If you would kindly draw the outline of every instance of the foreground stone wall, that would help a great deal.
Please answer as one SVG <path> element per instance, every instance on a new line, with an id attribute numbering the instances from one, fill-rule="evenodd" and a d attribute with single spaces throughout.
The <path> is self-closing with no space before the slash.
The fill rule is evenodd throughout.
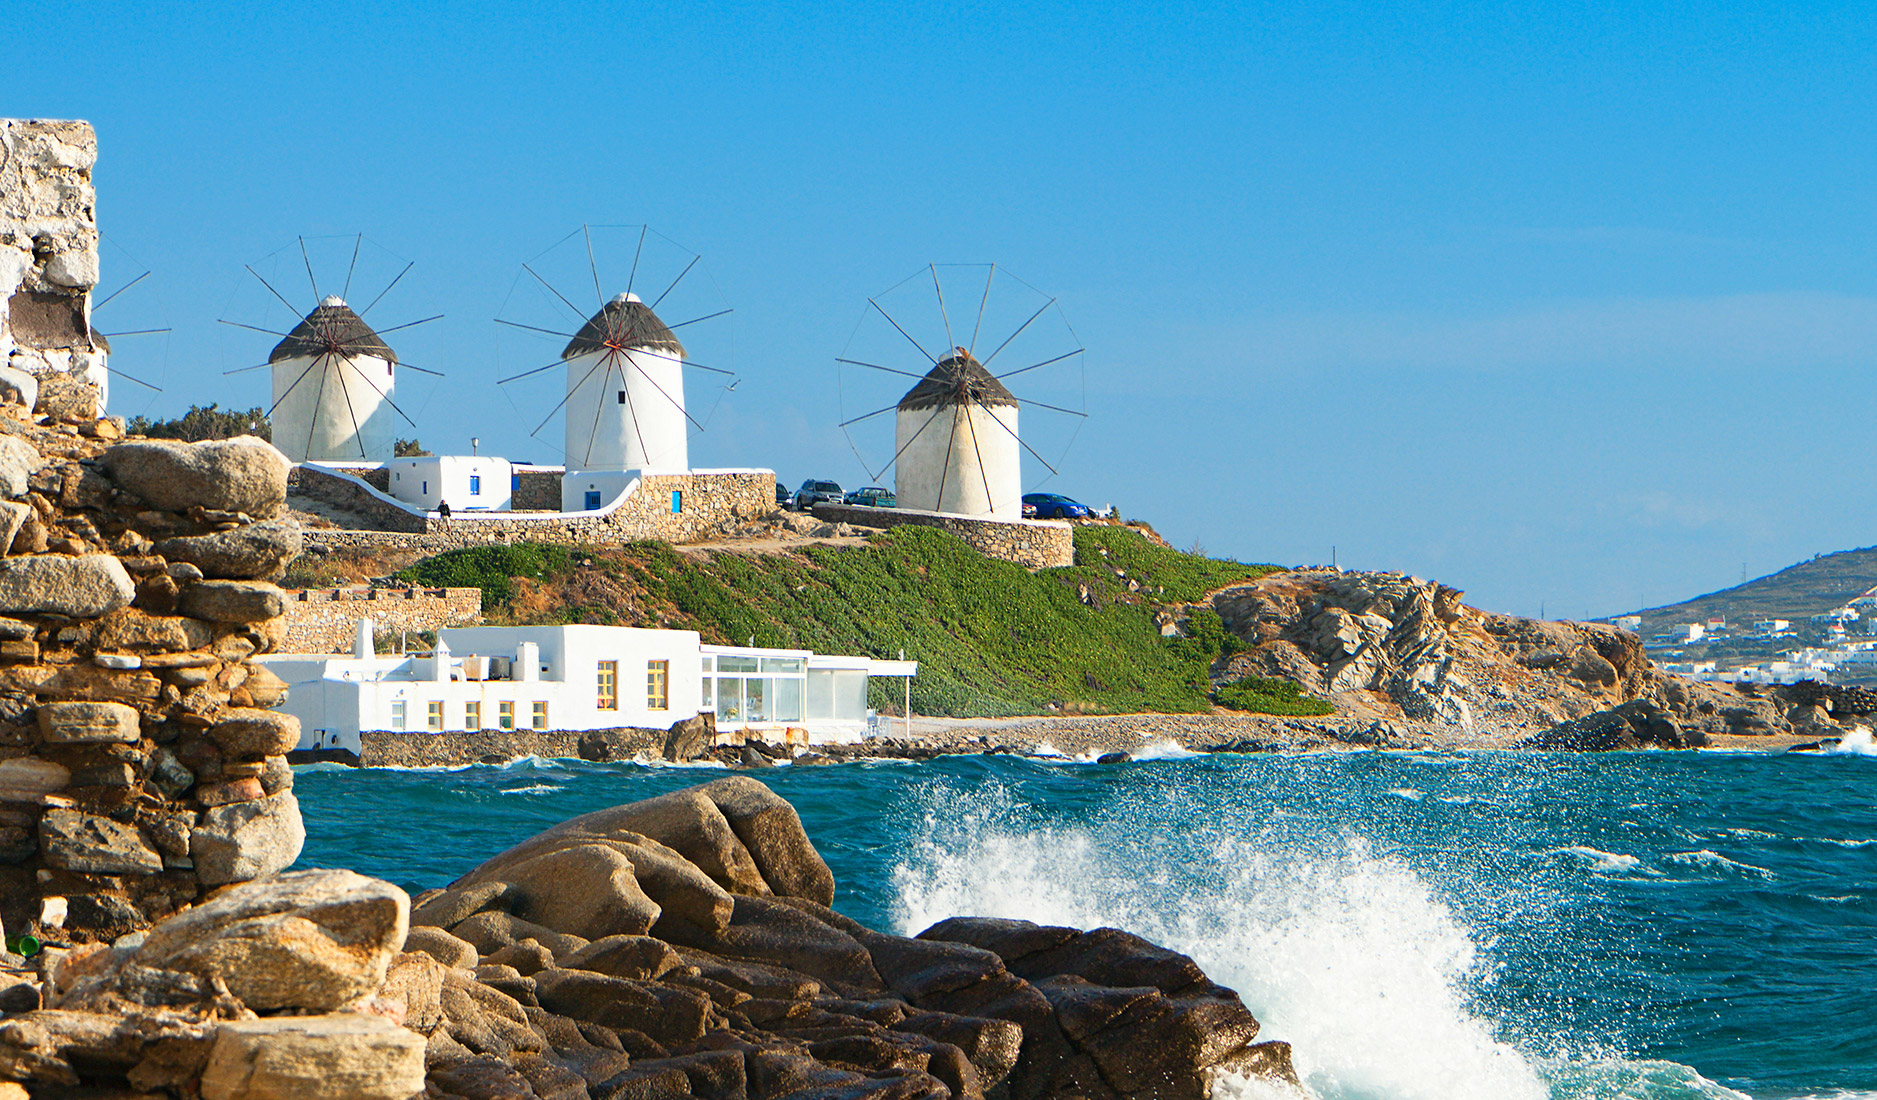
<path id="1" fill-rule="evenodd" d="M 977 518 L 910 509 L 860 507 L 851 505 L 819 504 L 812 509 L 814 515 L 829 522 L 880 528 L 907 525 L 934 527 L 954 534 L 988 557 L 1015 562 L 1032 569 L 1072 565 L 1074 561 L 1073 529 L 1067 522 L 1031 520 L 1007 521 Z"/>
<path id="2" fill-rule="evenodd" d="M 568 545 L 601 545 L 650 540 L 684 544 L 708 539 L 775 511 L 775 476 L 769 471 L 711 474 L 656 475 L 643 478 L 637 490 L 610 512 L 600 515 L 531 514 L 528 518 L 500 514 L 460 513 L 448 520 L 418 515 L 373 496 L 356 478 L 304 464 L 295 470 L 295 491 L 344 510 L 371 524 L 374 529 L 322 529 L 310 537 L 318 548 L 399 548 L 433 554 L 461 547 L 526 541 Z M 670 506 L 673 492 L 682 492 L 682 511 L 673 513 Z"/>
<path id="3" fill-rule="evenodd" d="M 92 332 L 90 294 L 100 278 L 92 171 L 97 155 L 96 136 L 88 122 L 0 119 L 0 363 L 28 374 L 58 379 L 47 398 L 80 401 L 86 416 L 96 417 L 102 397 L 107 343 Z M 36 391 L 21 398 L 28 408 L 35 404 Z"/>
<path id="4" fill-rule="evenodd" d="M 285 684 L 249 658 L 275 649 L 283 638 L 283 594 L 271 581 L 301 549 L 298 525 L 272 521 L 283 509 L 288 461 L 268 443 L 252 438 L 197 444 L 136 440 L 112 445 L 55 423 L 36 424 L 0 418 L 0 659 L 0 918 L 7 930 L 70 942 L 119 937 L 196 900 L 204 889 L 280 871 L 297 857 L 304 834 L 285 755 L 299 740 L 297 721 L 266 710 L 284 698 Z"/>
<path id="5" fill-rule="evenodd" d="M 501 763 L 531 756 L 549 759 L 630 760 L 640 755 L 661 756 L 671 733 L 661 729 L 621 728 L 589 731 L 488 729 L 470 732 L 363 731 L 359 767 L 449 767 L 480 763 Z"/>
<path id="6" fill-rule="evenodd" d="M 481 589 L 471 588 L 347 588 L 285 591 L 285 636 L 279 651 L 287 653 L 350 653 L 354 646 L 360 619 L 371 618 L 377 637 L 384 638 L 405 631 L 431 631 L 446 627 L 473 625 L 481 622 Z"/>

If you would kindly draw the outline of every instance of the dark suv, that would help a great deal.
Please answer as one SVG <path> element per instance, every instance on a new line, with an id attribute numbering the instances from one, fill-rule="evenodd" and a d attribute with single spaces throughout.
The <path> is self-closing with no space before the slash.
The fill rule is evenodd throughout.
<path id="1" fill-rule="evenodd" d="M 806 511 L 818 503 L 842 503 L 843 493 L 839 484 L 832 481 L 809 479 L 804 481 L 794 496 L 794 504 L 797 510 Z"/>

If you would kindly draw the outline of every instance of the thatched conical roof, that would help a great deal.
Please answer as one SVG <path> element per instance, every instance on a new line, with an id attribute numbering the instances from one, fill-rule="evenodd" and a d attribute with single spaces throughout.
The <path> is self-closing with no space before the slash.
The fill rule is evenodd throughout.
<path id="1" fill-rule="evenodd" d="M 620 350 L 642 348 L 680 357 L 686 356 L 685 348 L 665 323 L 633 293 L 617 295 L 588 320 L 561 353 L 564 360 L 613 348 Z"/>
<path id="2" fill-rule="evenodd" d="M 374 356 L 394 363 L 398 361 L 396 353 L 338 296 L 328 296 L 292 330 L 270 353 L 268 363 L 275 363 L 286 359 L 333 354 L 348 356 Z"/>
<path id="3" fill-rule="evenodd" d="M 964 348 L 955 346 L 950 355 L 941 361 L 904 396 L 898 404 L 899 410 L 919 410 L 970 404 L 986 406 L 1015 406 L 1017 402 L 1012 393 Z"/>

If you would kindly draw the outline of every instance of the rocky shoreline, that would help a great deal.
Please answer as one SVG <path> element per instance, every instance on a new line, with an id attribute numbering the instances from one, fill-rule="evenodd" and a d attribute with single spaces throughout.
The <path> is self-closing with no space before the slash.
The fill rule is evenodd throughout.
<path id="1" fill-rule="evenodd" d="M 341 1096 L 370 1100 L 648 1100 L 689 1097 L 705 1100 L 960 1100 L 1049 1098 L 1203 1100 L 1224 1077 L 1295 1087 L 1287 1044 L 1258 1040 L 1259 1024 L 1234 993 L 1209 981 L 1193 960 L 1112 928 L 1086 931 L 998 919 L 952 918 L 909 938 L 872 931 L 828 909 L 835 882 L 788 804 L 751 777 L 737 776 L 573 819 L 488 860 L 452 885 L 411 899 L 393 885 L 336 869 L 279 874 L 228 887 L 142 932 L 67 949 L 54 948 L 0 971 L 0 1077 L 31 1085 L 31 1095 L 278 1100 Z"/>

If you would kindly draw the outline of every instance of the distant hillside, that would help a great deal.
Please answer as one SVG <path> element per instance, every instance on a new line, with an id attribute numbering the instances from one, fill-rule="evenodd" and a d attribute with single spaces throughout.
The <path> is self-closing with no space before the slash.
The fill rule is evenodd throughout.
<path id="1" fill-rule="evenodd" d="M 1741 624 L 1755 619 L 1782 618 L 1797 620 L 1833 609 L 1877 584 L 1877 546 L 1822 555 L 1744 584 L 1676 604 L 1644 611 L 1644 637 L 1673 624 L 1699 621 L 1720 615 L 1731 624 Z"/>

